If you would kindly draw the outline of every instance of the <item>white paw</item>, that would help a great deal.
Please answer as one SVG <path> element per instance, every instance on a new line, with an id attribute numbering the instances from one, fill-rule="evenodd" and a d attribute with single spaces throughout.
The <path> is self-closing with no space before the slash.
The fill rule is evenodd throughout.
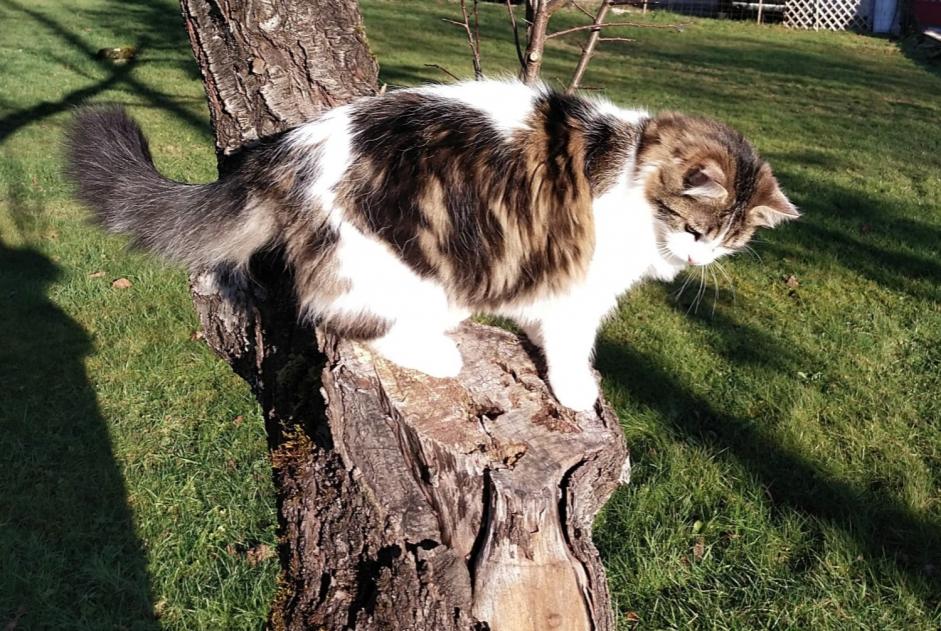
<path id="1" fill-rule="evenodd" d="M 446 336 L 417 336 L 405 339 L 385 337 L 373 342 L 373 348 L 388 359 L 402 367 L 417 370 L 433 377 L 442 378 L 456 377 L 461 371 L 463 364 L 463 359 L 455 343 Z"/>
<path id="2" fill-rule="evenodd" d="M 563 405 L 576 411 L 586 411 L 592 409 L 599 396 L 599 389 L 593 374 L 587 370 L 580 371 L 551 372 L 549 376 L 549 382 L 558 401 Z"/>
<path id="3" fill-rule="evenodd" d="M 417 344 L 413 368 L 431 376 L 441 378 L 457 377 L 463 366 L 463 359 L 455 343 L 447 337 L 432 337 Z"/>

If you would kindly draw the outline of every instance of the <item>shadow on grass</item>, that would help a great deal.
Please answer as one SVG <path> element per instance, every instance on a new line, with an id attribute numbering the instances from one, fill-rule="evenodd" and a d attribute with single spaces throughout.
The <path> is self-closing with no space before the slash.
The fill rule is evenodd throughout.
<path id="1" fill-rule="evenodd" d="M 121 474 L 112 453 L 108 431 L 82 363 L 93 348 L 87 333 L 47 297 L 47 288 L 61 273 L 53 262 L 32 249 L 10 247 L 0 240 L 0 483 L 0 625 L 7 629 L 96 628 L 148 630 L 158 628 L 154 618 L 144 551 L 136 536 Z"/>
<path id="2" fill-rule="evenodd" d="M 941 607 L 941 573 L 935 571 L 941 561 L 941 524 L 909 508 L 892 491 L 877 484 L 857 485 L 841 480 L 838 474 L 804 454 L 779 443 L 768 432 L 781 418 L 748 418 L 722 409 L 704 396 L 694 393 L 665 367 L 661 359 L 625 345 L 601 339 L 596 363 L 605 376 L 619 384 L 632 400 L 654 411 L 669 431 L 688 444 L 702 446 L 720 460 L 733 461 L 754 475 L 776 511 L 792 511 L 838 528 L 856 540 L 874 576 L 894 565 L 911 589 L 932 608 Z M 903 292 L 930 305 L 941 299 L 941 265 L 929 256 L 916 255 L 941 249 L 941 229 L 902 216 L 887 198 L 868 196 L 856 190 L 820 185 L 793 174 L 785 178 L 790 188 L 804 198 L 805 219 L 775 234 L 773 240 L 760 246 L 766 257 L 780 261 L 787 257 L 800 260 L 811 269 L 834 263 L 894 292 Z M 696 309 L 690 308 L 697 292 L 693 286 L 672 307 L 692 320 L 699 320 L 710 329 L 711 350 L 747 371 L 757 367 L 792 376 L 805 366 L 826 363 L 826 358 L 812 358 L 808 350 L 782 342 L 762 330 L 738 322 L 720 309 L 713 314 L 711 295 Z M 720 294 L 719 304 L 728 304 L 732 297 Z"/>
<path id="3" fill-rule="evenodd" d="M 941 265 L 938 261 L 941 254 L 941 228 L 910 218 L 912 208 L 899 212 L 896 201 L 886 196 L 878 196 L 828 182 L 816 182 L 810 177 L 781 171 L 781 177 L 792 197 L 799 200 L 805 217 L 772 241 L 762 244 L 761 249 L 778 258 L 797 257 L 813 264 L 834 263 L 851 270 L 892 291 L 905 292 L 914 298 L 930 301 L 941 301 Z"/>
<path id="4" fill-rule="evenodd" d="M 920 33 L 915 33 L 903 38 L 898 41 L 898 48 L 903 54 L 929 73 L 941 79 L 941 43 Z"/>
<path id="5" fill-rule="evenodd" d="M 941 576 L 931 570 L 941 558 L 941 528 L 930 520 L 910 510 L 894 496 L 877 488 L 861 488 L 841 480 L 832 472 L 799 452 L 781 445 L 764 433 L 764 427 L 775 423 L 776 419 L 751 419 L 721 409 L 702 396 L 693 393 L 654 358 L 627 346 L 602 340 L 598 348 L 597 365 L 604 374 L 621 385 L 632 400 L 655 411 L 667 428 L 689 444 L 705 447 L 719 460 L 730 460 L 743 466 L 758 480 L 775 511 L 789 510 L 835 526 L 857 541 L 874 574 L 879 574 L 878 562 L 894 564 L 906 578 L 910 588 L 933 608 L 941 604 Z M 741 355 L 741 362 L 767 364 L 777 370 L 787 370 L 801 351 L 782 347 L 766 334 L 723 317 L 710 318 L 710 327 L 720 335 L 719 352 L 733 360 Z"/>
<path id="6" fill-rule="evenodd" d="M 63 95 L 57 100 L 43 102 L 28 108 L 13 112 L 0 119 L 0 142 L 21 128 L 80 105 L 107 90 L 122 85 L 146 99 L 155 106 L 171 112 L 197 130 L 203 131 L 207 129 L 208 122 L 180 106 L 178 100 L 162 93 L 135 77 L 133 71 L 141 62 L 134 62 L 123 65 L 115 65 L 110 61 L 97 59 L 97 49 L 87 43 L 78 35 L 43 13 L 9 0 L 0 0 L 0 6 L 28 17 L 34 22 L 56 35 L 64 45 L 79 51 L 87 58 L 96 62 L 104 73 L 104 77 L 87 86 Z M 137 42 L 138 57 L 153 42 L 177 42 L 185 46 L 184 27 L 178 14 L 174 20 L 160 5 L 148 4 L 143 7 L 122 7 L 115 12 L 124 18 L 136 20 L 147 34 Z M 114 13 L 110 13 L 106 15 L 114 20 Z M 191 72 L 196 72 L 194 61 Z"/>

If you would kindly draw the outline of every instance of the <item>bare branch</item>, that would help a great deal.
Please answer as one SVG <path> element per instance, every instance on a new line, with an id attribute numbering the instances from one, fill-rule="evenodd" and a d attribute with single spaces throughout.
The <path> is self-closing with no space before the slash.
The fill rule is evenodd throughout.
<path id="1" fill-rule="evenodd" d="M 526 85 L 532 85 L 538 80 L 540 72 L 546 40 L 546 33 L 550 16 L 553 10 L 557 9 L 562 4 L 557 0 L 527 0 L 527 19 L 530 23 L 527 33 L 527 45 L 520 78 Z"/>
<path id="2" fill-rule="evenodd" d="M 604 0 L 599 7 L 594 19 L 589 37 L 584 46 L 575 71 L 569 86 L 566 90 L 566 94 L 572 94 L 577 90 L 580 82 L 586 70 L 600 36 L 601 27 L 604 23 L 605 18 L 611 6 L 611 0 Z"/>
<path id="3" fill-rule="evenodd" d="M 580 5 L 579 3 L 572 0 L 571 3 L 578 10 L 593 20 L 595 15 Z"/>
<path id="4" fill-rule="evenodd" d="M 513 32 L 516 51 L 520 67 L 521 73 L 525 67 L 523 53 L 520 41 L 518 27 L 514 9 L 511 0 L 506 0 L 506 5 Z"/>
<path id="5" fill-rule="evenodd" d="M 465 0 L 460 0 L 460 5 L 463 18 L 463 26 L 466 32 L 469 46 L 471 50 L 474 70 L 476 80 L 480 81 L 483 77 L 480 60 L 479 43 L 479 33 L 477 19 L 477 4 L 478 0 L 474 0 L 475 28 L 478 31 L 476 39 L 471 28 Z"/>
<path id="6" fill-rule="evenodd" d="M 424 64 L 425 67 L 434 68 L 446 74 L 450 77 L 456 81 L 460 81 L 460 78 L 448 70 L 444 67 L 438 64 Z"/>
<path id="7" fill-rule="evenodd" d="M 479 19 L 479 0 L 474 0 L 473 8 L 474 22 L 474 33 L 475 47 L 477 51 L 479 58 L 480 50 L 480 42 Z"/>
<path id="8" fill-rule="evenodd" d="M 663 25 L 647 24 L 631 22 L 610 22 L 601 24 L 595 23 L 573 27 L 548 34 L 545 39 L 550 39 L 576 32 L 588 30 L 595 31 L 610 27 L 622 27 L 627 26 L 639 28 L 646 28 L 667 29 L 681 31 L 682 29 L 681 25 Z"/>
<path id="9" fill-rule="evenodd" d="M 636 42 L 637 40 L 632 38 L 620 37 L 601 37 L 597 40 L 600 42 Z M 580 89 L 586 89 L 584 86 Z"/>

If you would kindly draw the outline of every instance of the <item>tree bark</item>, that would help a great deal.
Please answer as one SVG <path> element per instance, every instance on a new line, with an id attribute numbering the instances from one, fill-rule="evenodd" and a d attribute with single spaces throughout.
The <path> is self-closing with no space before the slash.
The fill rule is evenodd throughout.
<path id="1" fill-rule="evenodd" d="M 629 471 L 626 448 L 615 416 L 602 402 L 594 413 L 574 414 L 555 403 L 525 341 L 498 329 L 466 322 L 455 334 L 467 364 L 458 379 L 439 380 L 400 368 L 374 356 L 365 346 L 328 335 L 298 321 L 290 274 L 275 251 L 252 262 L 251 281 L 217 270 L 192 275 L 191 289 L 208 344 L 250 384 L 264 412 L 278 501 L 283 580 L 269 618 L 272 629 L 482 630 L 510 631 L 615 629 L 603 569 L 590 537 L 592 517 Z M 249 4 L 227 0 L 181 0 L 185 23 L 206 85 L 221 171 L 246 143 L 299 124 L 328 108 L 376 91 L 377 66 L 367 47 L 361 18 L 355 0 L 271 0 Z"/>

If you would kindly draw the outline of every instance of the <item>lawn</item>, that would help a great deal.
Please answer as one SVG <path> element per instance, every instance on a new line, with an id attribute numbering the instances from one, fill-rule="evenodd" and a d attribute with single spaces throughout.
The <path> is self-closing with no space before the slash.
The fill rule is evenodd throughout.
<path id="1" fill-rule="evenodd" d="M 636 43 L 606 42 L 584 81 L 619 103 L 708 114 L 740 128 L 758 146 L 806 217 L 754 243 L 758 256 L 731 259 L 696 307 L 695 287 L 648 285 L 632 293 L 600 335 L 597 361 L 608 397 L 621 418 L 635 464 L 632 484 L 615 494 L 594 528 L 616 598 L 620 629 L 937 629 L 941 621 L 941 73 L 887 40 L 841 33 L 794 32 L 775 27 L 657 15 L 631 17 L 659 25 L 682 20 L 684 30 L 619 28 Z M 277 583 L 277 561 L 262 553 L 276 542 L 276 513 L 261 418 L 247 387 L 196 338 L 185 275 L 90 228 L 59 177 L 61 131 L 71 108 L 84 101 L 125 103 L 148 131 L 159 168 L 173 178 L 204 182 L 214 178 L 214 155 L 202 89 L 174 1 L 0 0 L 0 625 L 5 629 L 250 629 L 261 627 Z M 447 79 L 431 62 L 466 77 L 471 71 L 461 32 L 439 21 L 458 9 L 447 2 L 362 0 L 369 39 L 390 87 Z M 515 61 L 502 6 L 482 6 L 483 67 L 491 76 L 511 72 Z M 548 81 L 564 82 L 575 63 L 581 37 L 553 39 L 544 69 Z M 128 44 L 139 47 L 138 62 L 120 67 L 94 58 L 98 48 Z M 566 12 L 556 23 L 571 26 L 580 16 Z M 130 289 L 111 287 L 117 278 L 130 279 Z"/>

